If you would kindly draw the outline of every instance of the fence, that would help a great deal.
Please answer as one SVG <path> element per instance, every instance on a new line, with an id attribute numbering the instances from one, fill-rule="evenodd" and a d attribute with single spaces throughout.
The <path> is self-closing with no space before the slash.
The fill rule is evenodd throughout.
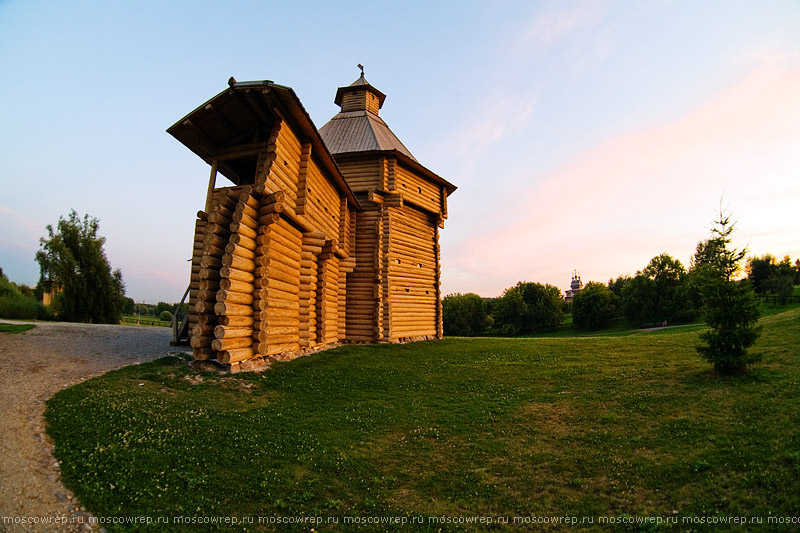
<path id="1" fill-rule="evenodd" d="M 166 327 L 170 327 L 171 323 L 168 321 L 164 321 L 157 319 L 159 318 L 151 317 L 124 316 L 122 319 L 122 324 L 136 325 L 147 326 Z"/>

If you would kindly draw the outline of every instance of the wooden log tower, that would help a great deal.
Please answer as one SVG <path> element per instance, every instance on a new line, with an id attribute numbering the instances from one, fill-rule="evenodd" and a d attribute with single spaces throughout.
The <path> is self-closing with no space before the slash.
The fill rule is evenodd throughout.
<path id="1" fill-rule="evenodd" d="M 446 197 L 456 188 L 420 165 L 376 115 L 385 97 L 365 81 L 363 77 L 347 88 L 340 88 L 335 100 L 343 109 L 319 133 L 292 88 L 270 82 L 237 82 L 231 77 L 229 87 L 166 130 L 210 165 L 206 204 L 196 219 L 189 291 L 188 339 L 196 360 L 215 360 L 232 368 L 258 358 L 288 359 L 309 351 L 344 342 L 391 342 L 442 337 L 438 232 L 446 215 Z M 390 141 L 355 151 L 366 131 L 355 132 L 348 143 L 338 124 L 355 117 L 357 127 L 382 125 L 376 130 Z M 231 181 L 230 186 L 217 187 L 219 174 Z"/>

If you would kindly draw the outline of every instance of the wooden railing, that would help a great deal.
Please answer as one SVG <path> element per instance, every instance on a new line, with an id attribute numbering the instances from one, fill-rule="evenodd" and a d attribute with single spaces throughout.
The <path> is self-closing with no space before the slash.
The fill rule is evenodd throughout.
<path id="1" fill-rule="evenodd" d="M 179 345 L 188 345 L 189 312 L 188 308 L 182 321 L 179 320 L 179 316 L 184 305 L 184 303 L 190 291 L 191 285 L 189 285 L 180 301 L 173 317 L 171 325 L 173 332 L 173 339 L 170 344 L 174 346 Z"/>

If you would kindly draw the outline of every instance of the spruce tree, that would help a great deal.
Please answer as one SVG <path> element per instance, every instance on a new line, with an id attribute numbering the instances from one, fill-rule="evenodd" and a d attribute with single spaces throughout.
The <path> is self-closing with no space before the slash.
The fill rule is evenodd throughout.
<path id="1" fill-rule="evenodd" d="M 760 355 L 747 352 L 760 335 L 760 328 L 757 324 L 760 314 L 753 290 L 747 280 L 738 281 L 733 278 L 740 269 L 740 263 L 747 253 L 746 249 L 738 250 L 730 246 L 735 224 L 720 208 L 719 218 L 714 222 L 711 239 L 699 244 L 694 263 L 699 280 L 706 321 L 710 329 L 699 336 L 704 343 L 695 347 L 701 356 L 712 364 L 719 373 L 728 375 L 741 372 L 760 360 Z M 703 256 L 698 258 L 702 250 Z"/>

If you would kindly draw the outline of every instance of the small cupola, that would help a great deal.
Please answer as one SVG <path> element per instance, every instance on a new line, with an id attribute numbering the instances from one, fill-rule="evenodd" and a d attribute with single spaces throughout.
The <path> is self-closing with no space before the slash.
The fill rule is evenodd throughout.
<path id="1" fill-rule="evenodd" d="M 363 66 L 359 65 L 361 69 L 361 75 L 357 80 L 348 86 L 338 88 L 334 102 L 341 107 L 341 112 L 362 111 L 368 111 L 377 115 L 384 102 L 386 95 L 374 87 L 365 79 L 364 75 Z"/>

